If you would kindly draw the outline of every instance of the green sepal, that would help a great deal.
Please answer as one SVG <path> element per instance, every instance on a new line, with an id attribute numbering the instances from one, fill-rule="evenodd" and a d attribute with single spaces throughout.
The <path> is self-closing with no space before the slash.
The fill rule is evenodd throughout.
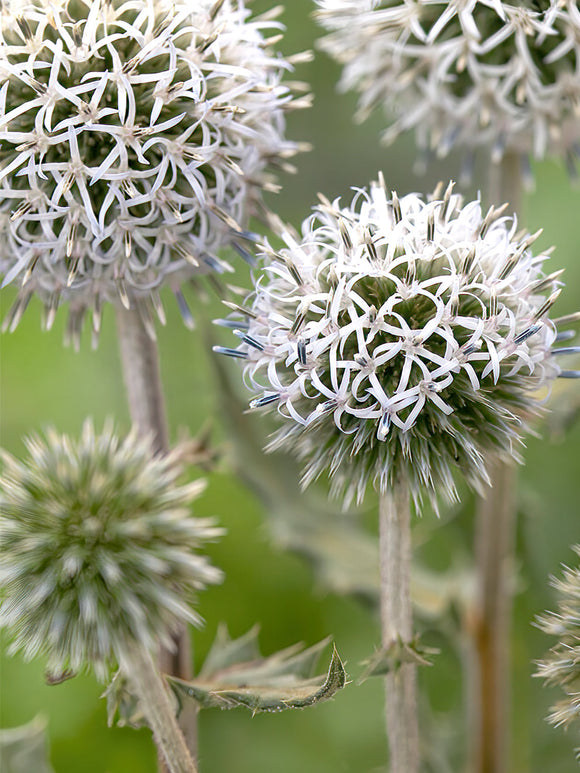
<path id="1" fill-rule="evenodd" d="M 136 729 L 148 726 L 139 704 L 139 700 L 131 692 L 128 685 L 127 679 L 121 671 L 117 671 L 101 697 L 106 698 L 108 726 L 130 727 Z"/>
<path id="2" fill-rule="evenodd" d="M 357 682 L 362 683 L 371 677 L 382 676 L 397 670 L 404 664 L 412 664 L 422 666 L 432 666 L 430 657 L 439 653 L 437 648 L 426 647 L 420 644 L 418 636 L 410 642 L 405 642 L 399 637 L 387 647 L 379 649 L 369 658 L 362 663 L 367 666 Z"/>
<path id="3" fill-rule="evenodd" d="M 30 723 L 16 727 L 0 730 L 0 770 L 4 773 L 55 773 L 49 761 L 49 755 L 47 739 L 47 720 L 40 716 L 36 716 Z"/>

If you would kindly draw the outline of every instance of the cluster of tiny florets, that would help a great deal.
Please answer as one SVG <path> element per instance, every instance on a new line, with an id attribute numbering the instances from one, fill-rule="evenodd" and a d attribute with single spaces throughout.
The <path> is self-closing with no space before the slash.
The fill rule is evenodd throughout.
<path id="1" fill-rule="evenodd" d="M 375 107 L 383 107 L 392 122 L 383 137 L 389 142 L 408 129 L 415 131 L 419 148 L 444 156 L 454 145 L 474 149 L 483 145 L 492 146 L 495 159 L 500 159 L 506 149 L 523 155 L 542 157 L 548 153 L 563 154 L 573 168 L 580 141 L 580 8 L 575 0 L 524 0 L 515 4 L 496 0 L 455 0 L 448 2 L 421 0 L 398 2 L 391 0 L 318 0 L 318 19 L 330 33 L 322 42 L 322 47 L 344 65 L 341 87 L 345 90 L 356 89 L 360 94 L 358 116 L 362 121 Z"/>
<path id="2" fill-rule="evenodd" d="M 196 551 L 206 542 L 222 534 L 212 521 L 191 516 L 190 505 L 203 487 L 202 482 L 180 485 L 182 466 L 177 455 L 154 456 L 150 443 L 133 433 L 120 441 L 109 425 L 98 435 L 88 421 L 78 442 L 50 430 L 44 439 L 35 436 L 27 441 L 29 457 L 22 462 L 3 452 L 3 472 L 0 484 L 0 540 L 2 544 L 0 624 L 12 638 L 12 651 L 21 651 L 26 658 L 46 655 L 50 673 L 74 672 L 92 665 L 101 677 L 117 655 L 135 642 L 154 651 L 160 642 L 170 647 L 170 635 L 179 621 L 200 625 L 200 617 L 189 605 L 196 591 L 221 580 L 221 573 Z"/>
<path id="3" fill-rule="evenodd" d="M 541 677 L 548 684 L 561 687 L 567 696 L 553 707 L 552 712 L 548 718 L 551 723 L 557 726 L 566 726 L 580 722 L 580 567 L 571 568 L 566 567 L 562 579 L 553 579 L 553 586 L 558 594 L 558 611 L 554 613 L 547 613 L 537 620 L 541 630 L 557 639 L 557 643 L 539 666 L 536 676 Z M 575 546 L 573 550 L 580 556 L 580 546 Z M 578 753 L 580 760 L 580 749 Z"/>
<path id="4" fill-rule="evenodd" d="M 77 340 L 86 310 L 93 308 L 93 326 L 98 329 L 104 300 L 160 309 L 156 292 L 162 284 L 173 288 L 186 321 L 192 320 L 179 287 L 186 278 L 230 269 L 218 251 L 232 242 L 245 255 L 245 223 L 260 208 L 262 191 L 274 187 L 275 174 L 299 148 L 284 138 L 286 109 L 301 105 L 281 79 L 291 66 L 270 43 L 281 26 L 270 17 L 252 19 L 242 0 L 198 0 L 194 3 L 165 0 L 7 0 L 0 13 L 0 237 L 3 243 L 0 264 L 6 283 L 18 283 L 22 289 L 5 325 L 14 328 L 33 293 L 40 296 L 46 307 L 48 328 L 61 301 L 70 301 L 69 335 Z"/>
<path id="5" fill-rule="evenodd" d="M 558 334 L 547 313 L 559 294 L 559 272 L 546 277 L 541 268 L 547 254 L 532 254 L 529 248 L 537 236 L 519 230 L 516 218 L 503 216 L 506 207 L 483 214 L 479 200 L 466 204 L 448 187 L 444 195 L 441 187 L 427 202 L 417 195 L 389 196 L 382 181 L 357 192 L 349 208 L 325 200 L 303 224 L 300 236 L 280 226 L 281 250 L 266 245 L 264 270 L 256 277 L 254 294 L 225 322 L 242 341 L 236 349 L 216 347 L 218 351 L 244 360 L 245 383 L 256 395 L 250 406 L 275 408 L 284 419 L 269 448 L 293 449 L 305 461 L 305 485 L 326 471 L 332 476 L 334 491 L 361 500 L 369 480 L 382 492 L 403 475 L 416 496 L 455 495 L 453 471 L 459 469 L 473 486 L 486 479 L 484 456 L 489 452 L 516 457 L 527 419 L 540 410 L 534 392 L 562 373 L 554 362 L 552 345 Z"/>

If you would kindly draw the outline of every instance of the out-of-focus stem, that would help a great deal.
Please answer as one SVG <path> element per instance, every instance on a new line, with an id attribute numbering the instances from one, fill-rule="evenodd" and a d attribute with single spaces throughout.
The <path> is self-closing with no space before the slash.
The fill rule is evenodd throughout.
<path id="1" fill-rule="evenodd" d="M 193 761 L 182 733 L 175 716 L 174 709 L 170 701 L 166 686 L 149 653 L 136 646 L 126 653 L 120 653 L 120 665 L 138 699 L 142 711 L 153 733 L 154 739 L 160 753 L 164 757 L 169 773 L 197 773 L 197 769 Z"/>
<path id="2" fill-rule="evenodd" d="M 519 216 L 521 211 L 522 197 L 523 190 L 521 158 L 517 153 L 507 152 L 499 163 L 490 165 L 489 170 L 488 193 L 488 205 L 494 204 L 497 208 L 504 203 L 509 203 L 507 214 L 515 213 Z"/>
<path id="3" fill-rule="evenodd" d="M 379 539 L 380 561 L 382 645 L 385 649 L 396 642 L 411 642 L 413 632 L 410 587 L 411 554 L 410 500 L 406 481 L 400 480 L 393 491 L 381 496 L 379 507 Z M 419 766 L 419 741 L 417 715 L 417 681 L 416 666 L 412 664 L 404 664 L 386 676 L 386 717 L 391 773 L 417 773 Z"/>
<path id="4" fill-rule="evenodd" d="M 476 519 L 476 546 L 477 590 L 474 623 L 474 689 L 472 693 L 475 700 L 473 749 L 474 761 L 473 768 L 476 773 L 509 773 L 510 703 L 510 636 L 511 630 L 513 557 L 516 519 L 516 471 L 513 464 L 496 461 L 491 465 L 490 474 L 493 488 L 488 492 L 488 498 L 479 500 Z"/>
<path id="5" fill-rule="evenodd" d="M 517 505 L 516 501 L 517 477 L 515 464 L 495 459 L 489 462 L 490 488 L 477 504 L 475 536 L 476 594 L 472 622 L 473 644 L 471 658 L 470 691 L 471 699 L 471 773 L 509 773 L 511 700 L 510 658 L 511 646 L 512 587 L 511 574 L 513 567 Z M 521 209 L 522 189 L 521 163 L 518 154 L 508 153 L 499 164 L 491 165 L 489 183 L 489 203 L 498 206 L 506 202 L 510 205 L 506 214 L 519 213 Z"/>
<path id="6" fill-rule="evenodd" d="M 169 439 L 164 396 L 161 382 L 157 344 L 148 333 L 137 309 L 128 310 L 119 308 L 117 312 L 117 325 L 122 366 L 131 419 L 141 434 L 152 437 L 155 450 L 160 453 L 166 453 L 169 449 Z M 174 636 L 175 647 L 173 651 L 162 649 L 159 658 L 159 665 L 162 672 L 174 675 L 189 681 L 193 677 L 191 640 L 187 628 L 184 624 Z M 192 704 L 180 718 L 181 725 L 192 756 L 196 755 L 197 741 L 197 712 Z"/>

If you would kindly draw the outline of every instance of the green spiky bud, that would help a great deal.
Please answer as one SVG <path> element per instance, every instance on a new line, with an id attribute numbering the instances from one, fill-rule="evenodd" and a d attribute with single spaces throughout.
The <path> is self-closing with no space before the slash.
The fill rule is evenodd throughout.
<path id="1" fill-rule="evenodd" d="M 134 431 L 121 441 L 109 422 L 99 435 L 88 420 L 78 441 L 49 429 L 44 438 L 35 435 L 26 441 L 29 457 L 22 462 L 3 451 L 4 469 L 0 484 L 0 540 L 2 544 L 0 626 L 7 629 L 12 639 L 11 652 L 21 651 L 27 659 L 41 654 L 47 657 L 49 673 L 60 674 L 93 666 L 99 677 L 106 675 L 109 664 L 135 642 L 153 652 L 160 643 L 170 647 L 171 632 L 181 620 L 199 626 L 201 617 L 189 605 L 196 591 L 221 580 L 221 572 L 197 551 L 206 541 L 215 539 L 223 533 L 211 520 L 192 517 L 189 507 L 204 487 L 202 480 L 185 485 L 178 483 L 183 469 L 177 454 L 154 456 L 149 440 L 139 438 Z"/>

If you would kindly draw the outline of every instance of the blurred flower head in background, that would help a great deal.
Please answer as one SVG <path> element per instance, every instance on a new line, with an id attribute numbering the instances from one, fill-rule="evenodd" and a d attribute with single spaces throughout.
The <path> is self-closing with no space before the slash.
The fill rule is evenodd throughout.
<path id="1" fill-rule="evenodd" d="M 554 706 L 548 720 L 556 726 L 567 726 L 580 720 L 580 566 L 573 568 L 565 567 L 563 577 L 559 579 L 553 579 L 552 584 L 558 595 L 558 613 L 547 613 L 538 619 L 537 624 L 541 630 L 557 639 L 557 643 L 543 660 L 538 663 L 538 670 L 535 675 L 545 680 L 547 684 L 560 686 L 567 696 Z M 573 550 L 580 556 L 580 546 L 575 546 Z M 580 761 L 580 748 L 577 752 Z"/>
<path id="2" fill-rule="evenodd" d="M 574 171 L 580 151 L 580 10 L 576 0 L 526 0 L 512 4 L 496 0 L 454 0 L 445 3 L 434 0 L 317 0 L 319 22 L 331 33 L 321 40 L 321 47 L 345 66 L 340 84 L 342 90 L 357 90 L 360 95 L 357 118 L 363 121 L 377 106 L 385 109 L 390 124 L 383 136 L 388 143 L 407 130 L 414 130 L 417 143 L 426 156 L 433 153 L 444 157 L 454 146 L 474 150 L 483 145 L 491 146 L 494 160 L 499 161 L 506 150 L 541 159 L 548 154 L 562 154 Z"/>
<path id="3" fill-rule="evenodd" d="M 179 288 L 183 281 L 200 274 L 222 272 L 230 268 L 219 255 L 220 248 L 233 243 L 244 256 L 247 217 L 260 212 L 262 191 L 274 188 L 277 171 L 291 168 L 287 161 L 300 147 L 285 139 L 285 112 L 306 103 L 292 94 L 301 84 L 284 85 L 282 78 L 293 67 L 273 49 L 281 25 L 271 19 L 275 14 L 252 19 L 242 0 L 200 0 L 194 4 L 164 0 L 59 0 L 8 0 L 3 3 L 0 26 L 0 235 L 4 244 L 0 264 L 5 284 L 18 283 L 22 289 L 5 325 L 13 330 L 32 295 L 38 294 L 47 308 L 46 326 L 51 327 L 58 304 L 70 300 L 69 335 L 77 344 L 86 310 L 93 308 L 93 326 L 98 333 L 103 301 L 152 306 L 164 317 L 156 292 L 162 284 L 173 288 L 187 323 L 192 317 Z"/>
<path id="4" fill-rule="evenodd" d="M 275 408 L 284 420 L 268 447 L 290 449 L 306 462 L 303 483 L 308 484 L 324 472 L 330 472 L 334 493 L 361 500 L 369 481 L 380 491 L 388 490 L 400 476 L 407 478 L 416 501 L 424 491 L 434 502 L 437 495 L 456 497 L 453 470 L 458 470 L 476 487 L 487 479 L 484 458 L 489 452 L 516 458 L 528 420 L 541 409 L 535 392 L 561 373 L 552 355 L 557 333 L 548 313 L 559 293 L 559 272 L 546 277 L 541 268 L 549 253 L 532 254 L 530 247 L 537 237 L 520 230 L 516 218 L 502 215 L 505 207 L 483 214 L 478 200 L 465 204 L 450 184 L 444 193 L 442 186 L 426 201 L 413 193 L 400 199 L 388 195 L 382 179 L 368 190 L 358 190 L 348 208 L 324 200 L 303 224 L 300 236 L 281 224 L 277 232 L 284 246 L 277 251 L 266 244 L 263 270 L 256 276 L 254 291 L 226 322 L 242 341 L 236 349 L 216 347 L 218 351 L 243 359 L 246 385 L 257 395 L 250 406 Z"/>
<path id="5" fill-rule="evenodd" d="M 3 548 L 0 570 L 3 592 L 0 607 L 0 623 L 12 639 L 11 652 L 21 651 L 27 659 L 43 654 L 48 660 L 49 673 L 60 674 L 92 666 L 101 678 L 117 654 L 134 641 L 154 652 L 160 643 L 171 647 L 171 632 L 180 620 L 199 625 L 201 620 L 189 604 L 198 590 L 221 580 L 221 572 L 196 550 L 223 534 L 211 520 L 192 517 L 189 506 L 204 487 L 202 480 L 180 486 L 182 467 L 178 453 L 154 457 L 149 441 L 138 438 L 135 431 L 122 440 L 117 438 L 110 424 L 98 435 L 88 420 L 78 442 L 49 429 L 45 438 L 31 437 L 27 442 L 28 458 L 22 462 L 3 451 L 3 474 L 0 483 L 0 536 Z"/>

